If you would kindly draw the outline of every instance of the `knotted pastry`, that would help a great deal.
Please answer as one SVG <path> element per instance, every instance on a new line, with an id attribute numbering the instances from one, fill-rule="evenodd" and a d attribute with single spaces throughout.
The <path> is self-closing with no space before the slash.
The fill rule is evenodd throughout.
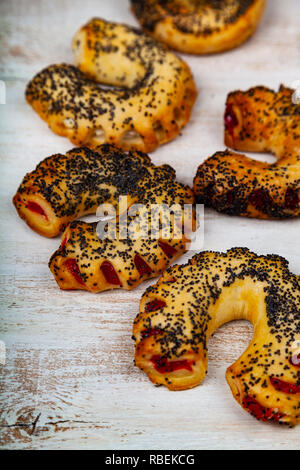
<path id="1" fill-rule="evenodd" d="M 300 339 L 300 278 L 289 272 L 287 260 L 275 255 L 259 256 L 244 248 L 234 248 L 225 253 L 205 252 L 195 255 L 186 265 L 176 265 L 168 269 L 155 285 L 148 287 L 140 302 L 140 311 L 134 323 L 133 333 L 136 344 L 135 362 L 137 366 L 147 374 L 152 382 L 165 385 L 171 390 L 181 390 L 193 387 L 201 383 L 207 372 L 207 341 L 217 328 L 226 322 L 237 319 L 250 320 L 254 326 L 253 338 L 247 349 L 237 361 L 227 369 L 226 378 L 234 397 L 242 407 L 257 418 L 265 421 L 269 420 L 295 425 L 300 422 L 300 355 L 294 347 Z"/>
<path id="2" fill-rule="evenodd" d="M 28 102 L 55 133 L 67 137 L 76 145 L 85 145 L 92 148 L 107 142 L 116 145 L 124 150 L 135 149 L 145 151 L 152 151 L 158 146 L 175 138 L 188 121 L 196 96 L 195 84 L 188 66 L 185 62 L 150 37 L 131 27 L 94 18 L 77 32 L 73 40 L 76 67 L 67 64 L 51 65 L 36 75 L 29 83 L 26 90 L 26 98 Z M 115 87 L 103 87 L 98 83 Z"/>
<path id="3" fill-rule="evenodd" d="M 207 0 L 131 0 L 132 8 L 145 31 L 157 39 L 167 44 L 178 51 L 195 54 L 213 53 L 227 50 L 238 46 L 249 38 L 254 32 L 261 18 L 265 5 L 265 0 L 221 0 L 217 1 Z"/>
<path id="4" fill-rule="evenodd" d="M 197 200 L 221 212 L 229 214 L 269 219 L 292 217 L 298 216 L 300 212 L 300 104 L 294 104 L 292 100 L 293 90 L 281 86 L 278 92 L 262 87 L 256 87 L 244 92 L 238 91 L 228 94 L 225 116 L 225 144 L 235 150 L 261 152 L 269 152 L 277 156 L 277 163 L 269 164 L 250 159 L 244 155 L 234 153 L 228 150 L 216 153 L 199 166 L 194 182 L 194 190 Z"/>

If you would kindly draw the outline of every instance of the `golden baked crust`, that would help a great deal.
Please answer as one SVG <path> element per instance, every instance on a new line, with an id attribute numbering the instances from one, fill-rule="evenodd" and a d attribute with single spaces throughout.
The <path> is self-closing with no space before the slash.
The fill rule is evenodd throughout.
<path id="1" fill-rule="evenodd" d="M 127 154 L 112 146 L 105 144 L 94 150 L 85 147 L 72 149 L 64 155 L 56 154 L 49 157 L 40 162 L 34 170 L 25 176 L 14 197 L 13 202 L 21 218 L 34 230 L 47 237 L 54 237 L 60 234 L 70 222 L 83 215 L 95 213 L 100 204 L 117 202 L 119 195 L 124 194 L 133 195 L 128 201 L 136 200 L 145 182 L 144 178 L 151 180 L 150 174 L 163 171 L 152 164 L 150 158 L 145 154 L 133 151 Z M 174 170 L 170 167 L 164 166 L 166 178 L 174 177 Z"/>
<path id="2" fill-rule="evenodd" d="M 51 258 L 49 266 L 57 282 L 62 289 L 80 289 L 97 292 L 113 288 L 131 289 L 144 280 L 158 275 L 185 251 L 191 232 L 195 227 L 194 198 L 191 188 L 177 182 L 175 171 L 169 165 L 155 166 L 147 155 L 136 150 L 125 154 L 114 146 L 105 144 L 94 150 L 86 148 L 76 148 L 63 155 L 54 155 L 43 160 L 34 171 L 26 175 L 13 200 L 19 214 L 32 229 L 43 235 L 50 237 L 56 236 L 66 227 L 62 237 L 61 245 Z M 97 228 L 97 223 L 88 223 L 74 220 L 83 215 L 95 213 L 101 204 L 105 213 L 108 204 L 115 208 L 115 223 L 109 227 L 107 235 L 100 237 Z M 127 205 L 123 205 L 125 195 Z M 119 203 L 121 195 L 123 200 Z"/>
<path id="3" fill-rule="evenodd" d="M 94 18 L 77 32 L 73 40 L 76 67 L 67 64 L 51 65 L 36 75 L 29 83 L 26 90 L 26 98 L 28 102 L 55 133 L 67 137 L 76 145 L 83 145 L 93 148 L 104 143 L 114 144 L 125 150 L 135 149 L 143 151 L 152 151 L 158 146 L 175 138 L 189 119 L 196 96 L 196 90 L 194 80 L 187 64 L 174 54 L 145 34 L 131 27 Z M 115 88 L 100 86 L 99 83 L 114 86 Z"/>
<path id="4" fill-rule="evenodd" d="M 230 151 L 218 152 L 199 166 L 194 182 L 194 190 L 197 200 L 217 210 L 228 214 L 269 219 L 283 218 L 299 216 L 300 212 L 300 105 L 292 102 L 292 89 L 281 86 L 278 92 L 262 87 L 256 87 L 244 92 L 238 91 L 228 94 L 225 116 L 225 144 L 239 151 L 269 152 L 277 156 L 277 162 L 273 164 L 260 162 Z"/>
<path id="5" fill-rule="evenodd" d="M 126 153 L 111 145 L 105 144 L 94 150 L 85 147 L 72 149 L 64 155 L 60 154 L 53 155 L 40 162 L 36 169 L 26 175 L 13 199 L 14 204 L 20 217 L 34 230 L 47 237 L 54 237 L 63 231 L 68 223 L 86 214 L 95 214 L 98 207 L 102 204 L 110 203 L 117 206 L 119 196 L 127 196 L 127 202 L 129 207 L 134 203 L 143 203 L 147 206 L 152 203 L 160 204 L 165 203 L 170 207 L 174 204 L 179 204 L 181 208 L 186 203 L 193 203 L 194 199 L 190 188 L 176 181 L 176 173 L 170 165 L 155 166 L 147 154 L 137 151 L 133 151 Z"/>
<path id="6" fill-rule="evenodd" d="M 136 344 L 135 362 L 138 367 L 146 373 L 155 384 L 163 384 L 171 390 L 179 390 L 191 388 L 201 383 L 207 371 L 207 343 L 209 338 L 219 326 L 231 320 L 242 319 L 251 321 L 254 326 L 253 338 L 247 349 L 235 363 L 227 369 L 226 378 L 234 396 L 240 405 L 256 417 L 265 421 L 271 420 L 296 426 L 300 421 L 300 356 L 299 352 L 300 330 L 300 278 L 289 272 L 287 260 L 275 255 L 258 256 L 245 248 L 233 248 L 226 253 L 204 252 L 196 255 L 185 265 L 176 265 L 168 269 L 156 283 L 145 291 L 140 303 L 140 312 L 134 322 L 133 333 Z"/>
<path id="7" fill-rule="evenodd" d="M 132 238 L 128 237 L 124 239 L 100 239 L 97 233 L 96 223 L 88 223 L 81 221 L 75 221 L 68 226 L 62 236 L 62 243 L 58 250 L 53 254 L 49 262 L 49 267 L 60 288 L 64 290 L 85 290 L 96 293 L 110 289 L 121 288 L 127 290 L 131 290 L 145 280 L 156 277 L 164 271 L 171 263 L 185 252 L 188 239 L 184 236 L 180 239 L 165 239 L 161 238 L 155 239 Z M 119 224 L 116 230 L 119 234 Z"/>
<path id="8" fill-rule="evenodd" d="M 254 32 L 261 18 L 265 5 L 265 0 L 222 0 L 217 2 L 210 0 L 131 0 L 132 8 L 145 31 L 158 40 L 164 42 L 174 49 L 183 52 L 195 54 L 203 54 L 220 52 L 234 48 L 246 41 Z"/>

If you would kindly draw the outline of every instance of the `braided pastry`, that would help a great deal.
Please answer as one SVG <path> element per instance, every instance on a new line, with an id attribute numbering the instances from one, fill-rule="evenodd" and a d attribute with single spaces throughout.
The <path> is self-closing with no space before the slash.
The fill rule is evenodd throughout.
<path id="1" fill-rule="evenodd" d="M 277 156 L 277 163 L 269 164 L 250 159 L 244 155 L 234 153 L 228 150 L 224 152 L 218 152 L 199 166 L 194 182 L 194 191 L 198 201 L 206 204 L 221 212 L 229 214 L 269 219 L 292 217 L 298 216 L 300 212 L 300 105 L 292 102 L 292 90 L 281 86 L 278 92 L 273 91 L 264 87 L 256 87 L 244 92 L 238 91 L 228 94 L 225 116 L 225 144 L 237 150 L 260 152 L 269 152 Z"/>
<path id="2" fill-rule="evenodd" d="M 143 28 L 155 38 L 167 44 L 178 51 L 195 54 L 213 53 L 227 50 L 238 46 L 249 38 L 254 32 L 261 18 L 265 5 L 265 0 L 221 0 L 217 1 L 209 0 L 131 0 L 132 8 Z"/>
<path id="3" fill-rule="evenodd" d="M 234 397 L 241 406 L 257 418 L 265 421 L 269 420 L 295 425 L 300 422 L 300 355 L 294 347 L 300 339 L 300 278 L 289 272 L 287 260 L 275 255 L 259 256 L 244 248 L 234 248 L 225 253 L 205 252 L 196 255 L 185 265 L 177 265 L 168 269 L 156 284 L 147 289 L 140 302 L 140 311 L 134 323 L 133 333 L 136 344 L 135 362 L 138 367 L 148 374 L 151 381 L 157 384 L 163 384 L 171 390 L 181 390 L 193 387 L 201 383 L 207 371 L 207 342 L 209 338 L 218 327 L 231 320 L 242 319 L 251 321 L 254 326 L 254 337 L 247 349 L 237 361 L 227 369 L 226 378 Z"/>
<path id="4" fill-rule="evenodd" d="M 92 148 L 107 142 L 116 145 L 124 150 L 135 149 L 146 151 L 152 151 L 158 146 L 175 138 L 188 121 L 196 96 L 194 80 L 187 64 L 154 40 L 137 30 L 125 25 L 109 22 L 95 18 L 77 32 L 73 41 L 76 67 L 67 64 L 51 65 L 36 75 L 29 83 L 26 90 L 26 97 L 28 102 L 55 133 L 67 137 L 76 145 L 85 145 Z M 99 83 L 113 86 L 118 88 L 100 87 Z"/>

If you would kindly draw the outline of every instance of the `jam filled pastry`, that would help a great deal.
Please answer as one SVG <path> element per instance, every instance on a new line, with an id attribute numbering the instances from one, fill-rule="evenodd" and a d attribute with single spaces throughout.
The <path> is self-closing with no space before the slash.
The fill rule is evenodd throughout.
<path id="1" fill-rule="evenodd" d="M 132 9 L 145 31 L 158 40 L 164 42 L 178 51 L 195 54 L 215 53 L 235 48 L 248 39 L 254 32 L 261 18 L 265 5 L 265 0 L 144 0 L 131 0 Z"/>
<path id="2" fill-rule="evenodd" d="M 136 342 L 135 362 L 138 367 L 148 375 L 150 380 L 156 384 L 163 384 L 171 390 L 180 390 L 192 388 L 201 383 L 207 372 L 207 341 L 216 329 L 225 323 L 233 320 L 244 319 L 252 322 L 254 326 L 253 338 L 247 349 L 237 361 L 227 369 L 226 378 L 234 397 L 241 406 L 255 417 L 264 421 L 273 421 L 295 425 L 300 422 L 300 356 L 294 348 L 300 340 L 300 276 L 296 276 L 289 271 L 287 260 L 275 255 L 258 256 L 245 248 L 234 248 L 225 253 L 205 252 L 195 255 L 186 265 L 176 265 L 166 270 L 156 284 L 146 290 L 140 302 L 140 312 L 134 321 L 133 336 Z"/>
<path id="3" fill-rule="evenodd" d="M 151 238 L 150 214 L 145 213 L 150 205 L 145 205 L 142 216 L 136 219 L 128 213 L 128 236 L 120 236 L 122 228 L 121 213 L 114 228 L 108 229 L 116 237 L 99 237 L 96 223 L 88 223 L 81 221 L 74 221 L 66 229 L 62 236 L 62 242 L 59 248 L 52 256 L 49 263 L 49 267 L 61 289 L 68 290 L 78 289 L 93 292 L 98 292 L 110 289 L 119 288 L 130 290 L 145 280 L 159 275 L 176 259 L 186 251 L 186 245 L 189 241 L 188 234 L 184 233 L 176 237 L 175 219 L 170 220 L 170 235 L 167 239 L 160 230 L 157 236 Z M 191 204 L 192 198 L 189 189 L 181 187 L 170 179 L 168 186 L 170 193 L 165 192 L 166 187 L 156 187 L 151 199 L 159 204 L 169 204 L 171 197 L 179 206 L 185 202 Z M 146 236 L 135 236 L 139 233 L 140 221 L 147 225 Z M 188 227 L 193 228 L 193 215 L 188 221 Z M 152 191 L 147 191 L 149 197 Z"/>
<path id="4" fill-rule="evenodd" d="M 156 167 L 147 155 L 138 151 L 132 151 L 127 154 L 108 144 L 97 147 L 97 151 L 86 148 L 76 148 L 63 155 L 54 155 L 43 160 L 34 171 L 26 175 L 13 200 L 19 214 L 34 231 L 49 237 L 57 236 L 66 226 L 61 245 L 51 258 L 50 267 L 61 289 L 82 289 L 94 292 L 119 287 L 129 290 L 144 280 L 158 275 L 186 250 L 186 245 L 190 239 L 191 231 L 195 228 L 194 197 L 190 188 L 176 181 L 175 171 L 168 165 Z M 99 206 L 106 209 L 109 203 L 115 210 L 115 225 L 110 225 L 108 236 L 99 236 L 97 224 L 73 220 L 86 214 L 95 214 Z M 126 196 L 127 205 L 118 204 L 119 198 Z"/>
<path id="5" fill-rule="evenodd" d="M 127 237 L 123 239 L 112 239 L 106 238 L 100 239 L 97 232 L 97 224 L 80 221 L 74 221 L 68 226 L 63 234 L 61 246 L 51 257 L 49 266 L 60 288 L 64 290 L 86 290 L 95 293 L 111 289 L 120 288 L 127 290 L 131 290 L 145 280 L 156 277 L 164 271 L 172 262 L 186 251 L 187 239 L 184 235 L 181 239 L 170 239 L 133 238 Z M 119 224 L 116 229 L 119 235 Z"/>
<path id="6" fill-rule="evenodd" d="M 251 159 L 241 154 L 237 154 L 228 150 L 216 153 L 199 166 L 194 182 L 194 190 L 197 200 L 219 211 L 228 214 L 268 219 L 285 218 L 299 216 L 300 212 L 300 104 L 294 104 L 292 100 L 293 90 L 281 86 L 278 93 L 264 87 L 256 87 L 244 92 L 238 91 L 228 94 L 225 116 L 225 145 L 240 151 L 269 152 L 277 156 L 277 162 L 269 164 Z"/>
<path id="7" fill-rule="evenodd" d="M 125 153 L 110 144 L 105 144 L 94 150 L 83 148 L 75 148 L 64 155 L 58 154 L 48 157 L 41 162 L 34 171 L 26 175 L 12 200 L 20 216 L 33 230 L 47 237 L 54 237 L 61 233 L 70 222 L 86 214 L 95 214 L 98 207 L 102 204 L 117 204 L 119 196 L 127 196 L 127 203 L 130 207 L 133 203 L 152 204 L 168 204 L 169 208 L 174 204 L 179 204 L 180 210 L 185 203 L 193 205 L 194 199 L 190 188 L 177 182 L 175 171 L 169 165 L 155 166 L 147 155 L 138 151 L 133 151 Z"/>
<path id="8" fill-rule="evenodd" d="M 188 65 L 182 60 L 153 39 L 132 27 L 95 18 L 77 32 L 73 40 L 73 46 L 76 67 L 66 64 L 52 65 L 39 72 L 29 83 L 26 90 L 26 100 L 55 133 L 67 137 L 76 145 L 83 145 L 93 148 L 104 143 L 114 144 L 125 150 L 135 149 L 143 151 L 152 151 L 158 146 L 175 138 L 188 121 L 196 96 L 195 84 Z"/>

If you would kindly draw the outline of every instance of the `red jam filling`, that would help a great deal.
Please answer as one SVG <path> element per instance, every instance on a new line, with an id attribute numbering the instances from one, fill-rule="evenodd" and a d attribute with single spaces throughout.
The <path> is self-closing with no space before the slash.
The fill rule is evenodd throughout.
<path id="1" fill-rule="evenodd" d="M 284 393 L 291 394 L 296 394 L 300 393 L 300 385 L 293 384 L 282 380 L 275 377 L 271 377 L 270 379 L 271 383 L 276 390 Z"/>
<path id="2" fill-rule="evenodd" d="M 260 420 L 265 421 L 271 420 L 276 421 L 281 421 L 279 420 L 286 415 L 283 414 L 278 412 L 274 412 L 273 408 L 268 408 L 263 406 L 255 399 L 251 397 L 248 396 L 243 399 L 243 406 L 255 417 Z"/>
<path id="3" fill-rule="evenodd" d="M 225 128 L 227 131 L 232 137 L 233 138 L 234 137 L 233 133 L 235 128 L 238 124 L 238 120 L 236 115 L 234 111 L 233 110 L 232 104 L 227 104 L 224 117 L 225 127 Z"/>
<path id="4" fill-rule="evenodd" d="M 290 360 L 291 364 L 297 367 L 300 367 L 300 354 L 296 354 L 292 356 Z"/>
<path id="5" fill-rule="evenodd" d="M 166 302 L 162 300 L 156 300 L 158 299 L 151 301 L 150 302 L 146 304 L 145 309 L 146 312 L 151 312 L 159 310 L 164 307 L 166 306 Z"/>
<path id="6" fill-rule="evenodd" d="M 159 334 L 163 333 L 161 332 L 163 331 L 159 328 L 148 328 L 150 329 L 143 330 L 141 333 L 141 335 L 143 339 L 145 338 Z"/>
<path id="7" fill-rule="evenodd" d="M 178 370 L 185 369 L 189 371 L 193 371 L 193 364 L 192 362 L 188 360 L 184 360 L 170 361 L 166 358 L 164 358 L 158 355 L 154 355 L 153 357 L 152 355 L 151 361 L 153 364 L 156 370 L 160 373 L 169 373 Z"/>
<path id="8" fill-rule="evenodd" d="M 228 192 L 227 195 L 227 202 L 229 205 L 233 205 L 232 204 L 234 200 L 234 195 L 233 190 L 232 190 Z"/>
<path id="9" fill-rule="evenodd" d="M 77 263 L 75 259 L 68 259 L 65 261 L 65 265 L 68 270 L 79 284 L 84 285 L 84 282 L 81 276 L 81 275 L 78 264 Z"/>
<path id="10" fill-rule="evenodd" d="M 289 209 L 294 210 L 298 207 L 299 202 L 298 191 L 295 190 L 291 188 L 288 188 L 285 195 L 285 207 Z"/>
<path id="11" fill-rule="evenodd" d="M 34 212 L 42 216 L 47 220 L 48 220 L 47 214 L 45 212 L 41 206 L 35 202 L 31 201 L 28 201 L 26 208 L 33 212 Z"/>
<path id="12" fill-rule="evenodd" d="M 100 268 L 107 282 L 113 285 L 121 285 L 121 283 L 118 275 L 115 269 L 112 264 L 108 261 L 104 261 L 101 266 L 101 268 Z"/>
<path id="13" fill-rule="evenodd" d="M 249 200 L 252 205 L 258 209 L 261 210 L 268 204 L 270 203 L 270 198 L 267 192 L 263 189 L 257 189 L 252 192 L 249 197 Z"/>
<path id="14" fill-rule="evenodd" d="M 173 247 L 165 242 L 159 241 L 158 243 L 161 249 L 163 250 L 167 257 L 171 258 L 176 254 L 177 250 Z"/>
<path id="15" fill-rule="evenodd" d="M 134 263 L 140 275 L 150 274 L 152 273 L 152 269 L 151 268 L 139 255 L 135 255 L 134 259 Z"/>
<path id="16" fill-rule="evenodd" d="M 173 277 L 169 279 L 164 282 L 168 284 L 177 282 L 177 279 L 174 277 Z"/>
<path id="17" fill-rule="evenodd" d="M 62 248 L 66 245 L 67 241 L 67 236 L 65 236 L 61 244 L 61 248 Z"/>

